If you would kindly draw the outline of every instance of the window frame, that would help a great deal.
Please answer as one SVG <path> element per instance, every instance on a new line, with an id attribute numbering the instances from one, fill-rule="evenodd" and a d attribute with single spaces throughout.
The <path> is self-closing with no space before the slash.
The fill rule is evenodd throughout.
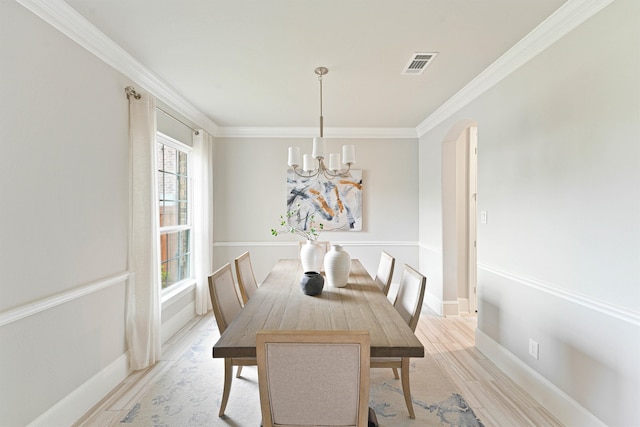
<path id="1" fill-rule="evenodd" d="M 189 286 L 195 284 L 194 234 L 193 191 L 193 162 L 192 147 L 165 134 L 157 130 L 154 145 L 154 155 L 156 156 L 154 182 L 155 180 L 156 194 L 155 202 L 158 207 L 156 214 L 158 219 L 158 259 L 159 281 L 158 285 L 160 288 L 162 302 L 180 292 Z M 160 214 L 159 209 L 160 200 L 158 176 L 159 172 L 164 172 L 165 170 L 161 168 L 157 161 L 158 150 L 158 143 L 187 154 L 187 224 L 164 226 L 160 226 Z M 161 240 L 163 235 L 179 231 L 189 231 L 189 276 L 164 288 L 162 286 L 162 261 Z"/>

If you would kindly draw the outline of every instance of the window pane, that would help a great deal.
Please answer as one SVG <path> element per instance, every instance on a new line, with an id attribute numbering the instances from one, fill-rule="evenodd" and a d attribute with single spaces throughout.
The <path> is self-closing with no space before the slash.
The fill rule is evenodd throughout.
<path id="1" fill-rule="evenodd" d="M 180 280 L 186 279 L 186 278 L 190 277 L 190 265 L 189 261 L 190 259 L 190 255 L 184 255 L 186 256 L 182 256 L 179 260 L 180 276 L 181 276 Z"/>
<path id="2" fill-rule="evenodd" d="M 167 172 L 177 173 L 177 158 L 178 154 L 177 150 L 169 146 L 164 145 L 164 161 L 163 170 Z"/>
<path id="3" fill-rule="evenodd" d="M 180 232 L 180 255 L 188 254 L 190 251 L 190 230 L 185 230 Z"/>
<path id="4" fill-rule="evenodd" d="M 181 280 L 178 277 L 178 259 L 173 259 L 165 263 L 167 269 L 163 273 L 163 288 L 171 285 Z"/>
<path id="5" fill-rule="evenodd" d="M 176 175 L 165 173 L 164 176 L 164 200 L 178 200 L 178 178 Z"/>
<path id="6" fill-rule="evenodd" d="M 168 227 L 166 226 L 171 226 L 178 225 L 178 218 L 177 213 L 178 215 L 177 209 L 178 207 L 176 202 L 170 201 L 165 201 L 164 204 L 163 226 Z"/>
<path id="7" fill-rule="evenodd" d="M 162 289 L 192 276 L 190 262 L 191 258 L 191 228 L 167 232 L 166 227 L 190 226 L 188 167 L 189 154 L 171 146 L 159 142 L 156 146 L 156 152 L 158 169 L 157 174 L 160 238 Z"/>
<path id="8" fill-rule="evenodd" d="M 163 288 L 187 278 L 191 276 L 190 263 L 190 230 L 186 230 L 167 233 L 161 235 L 161 246 L 162 282 Z"/>
<path id="9" fill-rule="evenodd" d="M 181 152 L 179 152 L 179 165 L 178 172 L 180 175 L 187 176 L 188 174 L 188 163 L 187 161 L 188 157 L 187 153 Z"/>
<path id="10" fill-rule="evenodd" d="M 164 173 L 158 171 L 157 176 L 158 193 L 159 201 L 159 225 L 160 227 L 164 226 Z"/>
<path id="11" fill-rule="evenodd" d="M 182 201 L 177 203 L 177 209 L 179 213 L 179 225 L 187 225 L 188 223 L 188 212 L 187 203 L 186 201 Z"/>
<path id="12" fill-rule="evenodd" d="M 177 196 L 179 200 L 187 200 L 188 194 L 187 189 L 188 191 L 187 184 L 187 178 L 185 177 L 178 177 L 177 186 L 178 184 L 178 189 Z"/>

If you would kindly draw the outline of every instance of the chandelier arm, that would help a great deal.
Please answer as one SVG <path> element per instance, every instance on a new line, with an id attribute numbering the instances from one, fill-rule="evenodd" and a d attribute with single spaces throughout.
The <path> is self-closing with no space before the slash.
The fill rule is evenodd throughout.
<path id="1" fill-rule="evenodd" d="M 313 171 L 309 171 L 306 175 L 304 172 L 306 171 L 300 169 L 301 172 L 297 172 L 296 168 L 292 168 L 294 173 L 298 176 L 302 178 L 313 178 L 319 175 L 320 171 L 321 172 L 319 168 L 317 168 Z"/>
<path id="2" fill-rule="evenodd" d="M 305 173 L 298 172 L 298 171 L 294 169 L 294 173 L 298 176 L 302 178 L 313 178 L 317 176 L 319 172 L 317 169 L 314 173 L 312 173 L 311 172 L 307 175 L 303 174 Z"/>
<path id="3" fill-rule="evenodd" d="M 347 168 L 346 170 L 340 169 L 341 170 L 332 171 L 326 168 L 326 167 L 322 170 L 322 174 L 328 179 L 340 177 L 350 177 L 351 175 L 350 176 L 351 163 L 347 163 Z"/>

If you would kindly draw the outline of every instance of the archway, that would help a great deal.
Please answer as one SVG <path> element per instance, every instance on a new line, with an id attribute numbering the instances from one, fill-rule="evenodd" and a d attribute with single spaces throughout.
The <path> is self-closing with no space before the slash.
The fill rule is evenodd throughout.
<path id="1" fill-rule="evenodd" d="M 444 316 L 455 316 L 465 312 L 474 312 L 476 308 L 476 222 L 477 174 L 476 170 L 477 160 L 477 122 L 470 120 L 462 120 L 452 127 L 442 142 L 442 227 L 443 237 L 442 241 L 443 267 L 443 307 L 442 312 Z"/>

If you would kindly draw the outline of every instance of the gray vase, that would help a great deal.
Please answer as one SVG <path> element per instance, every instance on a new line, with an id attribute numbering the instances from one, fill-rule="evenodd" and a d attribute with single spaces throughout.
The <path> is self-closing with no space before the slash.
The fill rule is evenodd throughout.
<path id="1" fill-rule="evenodd" d="M 311 296 L 319 295 L 322 291 L 324 286 L 324 278 L 319 272 L 313 271 L 308 271 L 303 274 L 301 279 L 300 284 L 302 290 L 304 294 Z"/>

